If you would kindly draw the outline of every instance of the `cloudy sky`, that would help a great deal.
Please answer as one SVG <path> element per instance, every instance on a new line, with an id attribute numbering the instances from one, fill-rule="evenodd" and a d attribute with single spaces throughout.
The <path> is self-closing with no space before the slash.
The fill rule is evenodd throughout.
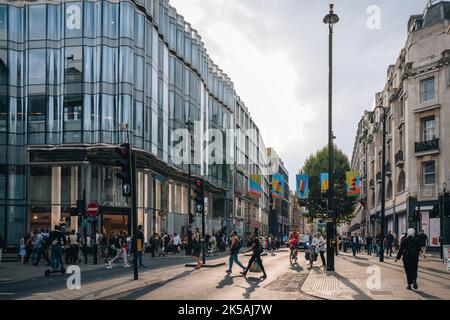
<path id="1" fill-rule="evenodd" d="M 274 147 L 283 160 L 290 174 L 290 186 L 295 187 L 295 175 L 309 155 L 327 144 L 328 28 L 323 23 L 323 17 L 328 11 L 328 1 L 324 0 L 170 0 L 171 5 L 200 33 L 211 57 L 233 80 L 236 90 L 244 101 L 261 132 L 267 147 Z M 337 145 L 351 157 L 357 125 L 365 110 L 371 108 L 375 93 L 384 87 L 388 65 L 394 63 L 406 39 L 408 18 L 413 14 L 422 13 L 428 0 L 335 0 L 335 11 L 342 20 L 335 26 L 334 71 L 334 129 Z M 380 20 L 376 19 L 378 9 Z"/>

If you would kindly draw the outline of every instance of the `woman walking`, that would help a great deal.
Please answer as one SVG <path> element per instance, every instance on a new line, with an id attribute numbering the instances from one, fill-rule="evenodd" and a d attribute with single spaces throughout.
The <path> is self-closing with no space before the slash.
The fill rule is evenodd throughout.
<path id="1" fill-rule="evenodd" d="M 242 272 L 241 273 L 245 278 L 246 276 L 248 271 L 251 267 L 254 261 L 255 263 L 255 260 L 263 272 L 263 276 L 261 276 L 262 281 L 263 280 L 267 278 L 267 274 L 266 273 L 262 262 L 261 255 L 264 251 L 262 247 L 258 237 L 259 229 L 255 228 L 253 232 L 253 236 L 252 247 L 251 247 L 247 250 L 243 252 L 244 254 L 248 252 L 253 250 L 253 253 L 251 258 L 249 261 L 247 268 Z"/>
<path id="2" fill-rule="evenodd" d="M 193 249 L 192 258 L 197 262 L 197 266 L 194 268 L 197 269 L 201 268 L 203 264 L 200 260 L 200 255 L 202 246 L 200 236 L 199 228 L 197 226 L 192 236 L 192 243 Z"/>
<path id="3" fill-rule="evenodd" d="M 227 271 L 226 272 L 231 275 L 232 271 L 233 262 L 237 264 L 239 266 L 245 271 L 246 270 L 245 268 L 239 260 L 238 258 L 239 250 L 240 250 L 242 246 L 242 242 L 239 241 L 236 231 L 233 231 L 231 237 L 230 253 L 229 262 L 229 267 Z"/>
<path id="4" fill-rule="evenodd" d="M 419 257 L 421 250 L 421 244 L 419 238 L 415 234 L 415 230 L 411 227 L 407 232 L 407 237 L 402 240 L 397 256 L 395 261 L 396 261 L 403 257 L 403 263 L 407 279 L 408 284 L 407 289 L 411 291 L 411 286 L 412 284 L 414 289 L 418 289 L 417 280 L 418 265 L 419 261 Z"/>

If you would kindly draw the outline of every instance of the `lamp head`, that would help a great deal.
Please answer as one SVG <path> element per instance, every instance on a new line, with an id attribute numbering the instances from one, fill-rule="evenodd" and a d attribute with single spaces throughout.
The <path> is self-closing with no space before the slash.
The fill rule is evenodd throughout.
<path id="1" fill-rule="evenodd" d="M 335 23 L 339 22 L 339 17 L 334 12 L 334 4 L 330 4 L 329 6 L 330 6 L 329 14 L 325 16 L 324 20 L 322 21 L 326 24 L 331 25 L 337 24 Z"/>

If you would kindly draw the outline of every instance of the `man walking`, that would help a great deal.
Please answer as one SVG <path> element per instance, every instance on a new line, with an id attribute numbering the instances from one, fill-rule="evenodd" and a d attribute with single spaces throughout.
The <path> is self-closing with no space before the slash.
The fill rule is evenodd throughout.
<path id="1" fill-rule="evenodd" d="M 368 255 L 372 255 L 373 241 L 373 237 L 370 235 L 369 234 L 366 238 L 366 245 L 367 253 Z"/>
<path id="2" fill-rule="evenodd" d="M 412 284 L 414 289 L 418 289 L 417 280 L 418 267 L 421 245 L 419 237 L 415 236 L 415 230 L 411 228 L 407 232 L 407 237 L 403 239 L 401 243 L 400 248 L 395 261 L 396 261 L 403 257 L 403 261 L 405 272 L 407 276 L 407 281 L 408 285 L 406 289 L 411 290 L 411 286 Z"/>
<path id="3" fill-rule="evenodd" d="M 421 230 L 421 233 L 419 234 L 419 238 L 421 245 L 421 256 L 422 258 L 426 258 L 425 253 L 426 253 L 426 249 L 428 245 L 428 237 L 424 232 L 424 230 Z"/>
<path id="4" fill-rule="evenodd" d="M 241 273 L 245 278 L 246 276 L 248 271 L 251 267 L 253 263 L 253 262 L 257 261 L 256 262 L 260 267 L 264 275 L 260 278 L 263 280 L 267 278 L 267 274 L 266 273 L 262 262 L 261 255 L 264 251 L 262 247 L 258 237 L 259 229 L 255 227 L 253 234 L 253 242 L 252 240 L 253 245 L 248 250 L 244 251 L 244 254 L 248 252 L 253 250 L 253 253 L 251 258 L 249 261 L 247 268 L 242 272 Z"/>
<path id="5" fill-rule="evenodd" d="M 356 256 L 357 250 L 359 243 L 359 239 L 354 233 L 353 236 L 351 238 L 351 245 L 353 256 L 357 257 Z"/>
<path id="6" fill-rule="evenodd" d="M 139 266 L 140 267 L 145 268 L 147 267 L 143 264 L 144 256 L 145 249 L 144 238 L 143 226 L 141 225 L 138 226 L 137 238 L 138 242 L 139 242 L 136 249 L 137 249 L 138 253 L 137 251 Z"/>
<path id="7" fill-rule="evenodd" d="M 238 258 L 239 250 L 240 250 L 242 246 L 242 242 L 238 239 L 236 231 L 233 231 L 231 237 L 230 255 L 229 260 L 229 267 L 227 271 L 225 271 L 229 274 L 233 273 L 232 272 L 233 261 L 234 262 L 243 269 L 245 273 L 246 269 L 239 260 Z"/>
<path id="8" fill-rule="evenodd" d="M 174 235 L 173 242 L 173 249 L 175 254 L 178 255 L 178 254 L 181 250 L 181 239 L 179 235 L 175 233 Z"/>
<path id="9" fill-rule="evenodd" d="M 388 235 L 386 237 L 386 255 L 390 255 L 388 256 L 392 257 L 393 250 L 394 236 L 392 235 L 392 231 L 389 231 Z"/>

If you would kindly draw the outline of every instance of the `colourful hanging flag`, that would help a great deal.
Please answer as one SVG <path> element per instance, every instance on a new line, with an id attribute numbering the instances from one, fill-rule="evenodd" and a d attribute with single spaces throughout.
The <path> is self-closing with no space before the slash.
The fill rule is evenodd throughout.
<path id="1" fill-rule="evenodd" d="M 248 195 L 253 198 L 260 198 L 262 192 L 261 183 L 261 175 L 255 174 L 249 176 L 249 188 Z"/>
<path id="2" fill-rule="evenodd" d="M 300 174 L 298 175 L 297 176 L 297 194 L 300 199 L 307 199 L 309 196 L 308 174 Z"/>
<path id="3" fill-rule="evenodd" d="M 284 197 L 284 176 L 282 175 L 274 175 L 272 178 L 272 194 L 273 198 L 279 199 L 283 199 Z"/>
<path id="4" fill-rule="evenodd" d="M 329 185 L 329 177 L 328 173 L 322 173 L 320 177 L 321 181 L 321 192 L 324 193 L 328 191 Z"/>
<path id="5" fill-rule="evenodd" d="M 347 197 L 359 197 L 361 194 L 361 182 L 359 172 L 352 171 L 346 173 Z"/>

